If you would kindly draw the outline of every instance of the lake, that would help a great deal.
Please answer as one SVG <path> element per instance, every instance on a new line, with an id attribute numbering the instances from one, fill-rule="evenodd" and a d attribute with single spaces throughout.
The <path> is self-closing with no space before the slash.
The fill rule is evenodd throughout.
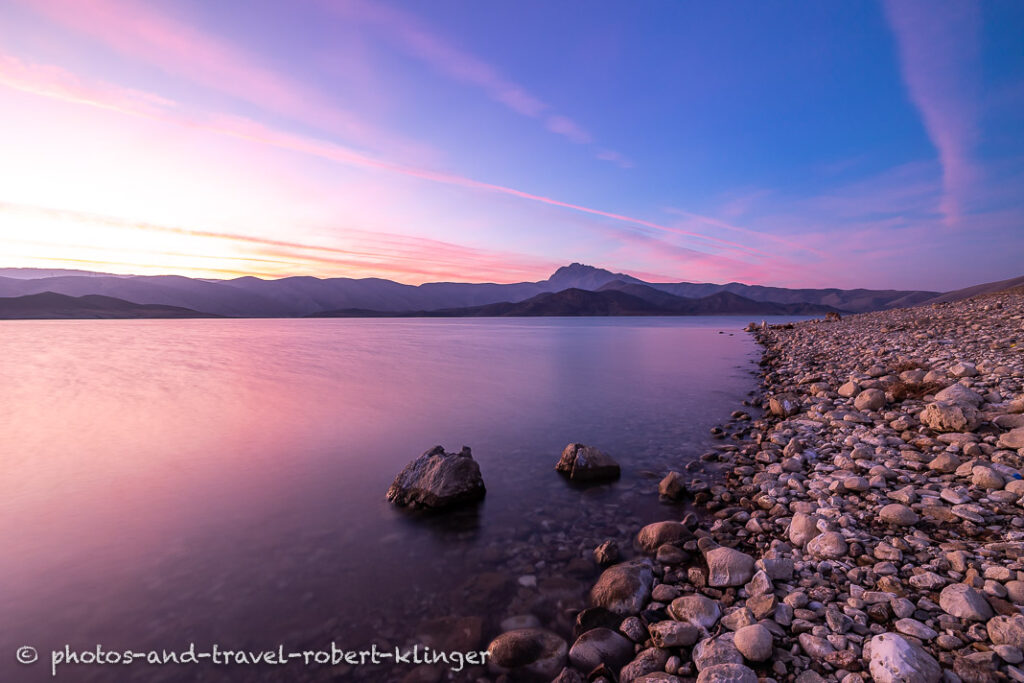
<path id="1" fill-rule="evenodd" d="M 604 539 L 615 539 L 626 550 L 639 524 L 684 514 L 656 498 L 657 481 L 669 469 L 680 469 L 708 449 L 711 427 L 724 420 L 755 385 L 757 348 L 741 329 L 747 319 L 720 318 L 614 318 L 109 321 L 19 321 L 0 323 L 2 474 L 0 478 L 0 605 L 4 667 L 22 644 L 38 648 L 40 662 L 16 668 L 17 680 L 48 680 L 51 648 L 104 646 L 116 649 L 183 648 L 191 642 L 266 649 L 284 645 L 450 643 L 452 624 L 470 624 L 470 637 L 484 647 L 506 617 L 527 614 L 566 637 L 598 571 L 590 551 Z M 471 447 L 489 490 L 481 506 L 426 518 L 389 506 L 383 495 L 402 466 L 435 444 Z M 158 667 L 135 664 L 126 667 L 64 666 L 57 680 L 400 680 L 413 667 Z M 621 462 L 624 476 L 615 484 L 583 488 L 568 485 L 553 469 L 564 446 L 573 440 L 597 446 Z"/>

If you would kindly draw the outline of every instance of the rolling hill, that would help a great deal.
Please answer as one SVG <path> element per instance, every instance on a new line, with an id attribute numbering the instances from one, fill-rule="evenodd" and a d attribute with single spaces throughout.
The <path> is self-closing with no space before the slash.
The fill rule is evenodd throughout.
<path id="1" fill-rule="evenodd" d="M 473 307 L 442 309 L 429 311 L 383 312 L 364 309 L 342 309 L 311 314 L 311 317 L 519 317 L 542 316 L 676 316 L 699 315 L 806 315 L 822 314 L 835 309 L 809 304 L 779 304 L 753 301 L 728 292 L 721 292 L 699 299 L 688 299 L 661 292 L 648 286 L 615 281 L 631 291 L 606 286 L 597 291 L 573 288 L 551 293 L 544 293 L 520 302 L 504 302 Z"/>
<path id="2" fill-rule="evenodd" d="M 73 297 L 100 295 L 135 303 L 179 307 L 221 316 L 246 317 L 300 317 L 325 311 L 352 310 L 399 312 L 468 308 L 493 304 L 523 302 L 539 295 L 574 289 L 597 292 L 606 287 L 635 294 L 624 287 L 643 287 L 686 299 L 701 299 L 723 293 L 762 303 L 826 307 L 854 312 L 912 305 L 937 297 L 939 292 L 886 290 L 788 289 L 731 283 L 724 285 L 705 283 L 651 283 L 620 273 L 576 263 L 559 268 L 546 280 L 508 284 L 443 282 L 409 285 L 378 278 L 340 278 L 288 277 L 273 280 L 250 277 L 220 280 L 190 278 L 174 275 L 148 276 L 42 271 L 34 278 L 28 269 L 0 272 L 0 297 L 14 297 L 51 292 Z M 719 307 L 727 311 L 741 303 L 721 296 Z M 643 289 L 640 298 L 657 304 L 651 291 Z"/>
<path id="3" fill-rule="evenodd" d="M 98 295 L 90 295 L 75 297 L 49 292 L 17 297 L 0 297 L 0 319 L 8 320 L 23 319 L 118 319 L 141 318 L 207 318 L 216 316 L 185 308 L 152 304 L 139 304 L 116 298 Z"/>

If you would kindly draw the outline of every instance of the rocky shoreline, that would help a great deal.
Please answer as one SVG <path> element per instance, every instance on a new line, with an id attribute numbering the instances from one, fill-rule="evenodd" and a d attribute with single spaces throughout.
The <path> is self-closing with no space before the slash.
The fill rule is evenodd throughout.
<path id="1" fill-rule="evenodd" d="M 952 303 L 858 315 L 831 322 L 817 321 L 750 329 L 764 348 L 762 392 L 749 403 L 764 411 L 737 411 L 717 435 L 724 441 L 703 459 L 725 471 L 712 487 L 671 472 L 659 487 L 664 496 L 691 498 L 699 513 L 638 529 L 633 558 L 606 568 L 590 592 L 590 607 L 579 613 L 572 642 L 530 625 L 503 633 L 490 644 L 491 668 L 498 680 L 718 682 L 795 681 L 889 682 L 1024 681 L 1024 375 L 1024 290 L 1018 289 Z M 606 564 L 619 559 L 603 545 L 596 559 Z"/>

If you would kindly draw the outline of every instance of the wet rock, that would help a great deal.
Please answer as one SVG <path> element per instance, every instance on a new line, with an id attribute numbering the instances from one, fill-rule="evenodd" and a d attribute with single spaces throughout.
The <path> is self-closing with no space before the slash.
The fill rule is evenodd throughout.
<path id="1" fill-rule="evenodd" d="M 641 550 L 647 553 L 654 553 L 661 545 L 682 542 L 692 537 L 691 531 L 680 522 L 672 521 L 663 521 L 650 524 L 642 528 L 637 537 L 637 543 Z"/>
<path id="2" fill-rule="evenodd" d="M 386 494 L 388 500 L 398 505 L 434 509 L 442 509 L 477 501 L 483 498 L 486 492 L 480 470 L 468 447 L 463 447 L 459 453 L 445 453 L 443 446 L 435 446 L 408 464 L 396 478 Z"/>
<path id="3" fill-rule="evenodd" d="M 545 630 L 532 628 L 515 630 L 501 634 L 491 642 L 488 648 L 490 666 L 500 672 L 510 671 L 522 678 L 547 681 L 557 676 L 565 665 L 568 648 L 567 643 L 557 635 Z"/>
<path id="4" fill-rule="evenodd" d="M 572 646 L 568 654 L 570 663 L 581 671 L 588 672 L 602 663 L 617 671 L 632 660 L 634 651 L 633 643 L 622 635 L 607 628 L 598 628 L 588 631 L 580 636 Z"/>
<path id="5" fill-rule="evenodd" d="M 590 600 L 593 605 L 603 607 L 617 614 L 630 615 L 639 613 L 649 598 L 653 580 L 652 566 L 648 560 L 637 560 L 612 566 L 604 571 L 590 593 Z"/>
<path id="6" fill-rule="evenodd" d="M 660 495 L 671 500 L 677 500 L 683 497 L 686 492 L 685 480 L 682 474 L 676 471 L 671 471 L 660 481 L 658 490 Z"/>
<path id="7" fill-rule="evenodd" d="M 586 683 L 584 676 L 575 669 L 567 667 L 565 667 L 556 678 L 551 681 L 551 683 Z"/>
<path id="8" fill-rule="evenodd" d="M 721 608 L 717 602 L 703 595 L 695 594 L 674 599 L 669 607 L 669 613 L 674 619 L 692 624 L 704 630 L 710 629 L 721 617 Z"/>
<path id="9" fill-rule="evenodd" d="M 789 393 L 783 393 L 771 397 L 769 401 L 769 409 L 772 414 L 779 417 L 787 417 L 794 415 L 800 411 L 800 403 L 799 399 L 796 395 Z"/>
<path id="10" fill-rule="evenodd" d="M 556 467 L 556 471 L 560 472 L 568 476 L 571 481 L 590 482 L 608 481 L 618 479 L 621 473 L 618 463 L 607 454 L 594 447 L 576 443 L 571 443 L 566 446 Z"/>
<path id="11" fill-rule="evenodd" d="M 594 553 L 595 561 L 601 566 L 608 566 L 617 562 L 620 558 L 620 550 L 618 544 L 613 540 L 608 539 L 595 548 Z"/>

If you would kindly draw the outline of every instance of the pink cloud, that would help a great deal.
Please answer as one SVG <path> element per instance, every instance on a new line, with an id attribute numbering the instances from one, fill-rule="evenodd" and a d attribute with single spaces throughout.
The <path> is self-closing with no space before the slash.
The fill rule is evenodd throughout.
<path id="1" fill-rule="evenodd" d="M 608 161 L 616 164 L 622 168 L 626 169 L 630 169 L 634 167 L 634 163 L 630 160 L 614 150 L 606 149 L 601 149 L 595 156 L 598 160 Z"/>
<path id="2" fill-rule="evenodd" d="M 349 0 L 341 3 L 328 3 L 329 8 L 348 19 L 354 19 L 375 27 L 394 44 L 452 80 L 479 88 L 495 101 L 522 115 L 532 118 L 544 118 L 545 128 L 577 144 L 592 144 L 592 136 L 581 126 L 567 116 L 549 113 L 552 107 L 522 86 L 502 76 L 496 68 L 473 55 L 456 47 L 431 31 L 410 14 L 382 3 L 359 0 Z"/>
<path id="3" fill-rule="evenodd" d="M 0 64 L 18 64 L 20 77 L 9 79 L 8 85 L 32 93 L 105 109 L 114 108 L 123 113 L 157 119 L 176 125 L 186 126 L 226 136 L 321 158 L 345 165 L 376 170 L 443 184 L 504 195 L 650 229 L 661 233 L 692 238 L 706 247 L 732 250 L 748 254 L 767 255 L 764 251 L 743 243 L 618 213 L 564 201 L 546 196 L 453 174 L 384 160 L 334 143 L 298 135 L 269 127 L 247 118 L 221 114 L 187 114 L 179 108 L 154 109 L 152 96 L 138 91 L 116 88 L 107 84 L 87 85 L 56 67 L 38 68 L 9 60 Z M 52 85 L 73 82 L 77 84 L 74 92 Z M 37 80 L 26 80 L 26 73 Z"/>
<path id="4" fill-rule="evenodd" d="M 884 5 L 887 19 L 897 39 L 902 71 L 911 99 L 920 111 L 927 132 L 938 152 L 942 165 L 944 194 L 939 208 L 950 224 L 959 222 L 973 187 L 980 180 L 981 170 L 974 162 L 973 154 L 979 135 L 977 120 L 976 66 L 978 49 L 977 36 L 980 28 L 979 5 L 969 2 L 935 4 L 926 0 L 885 0 Z"/>
<path id="5" fill-rule="evenodd" d="M 301 82 L 284 77 L 260 63 L 260 59 L 229 42 L 203 32 L 191 25 L 159 10 L 157 4 L 124 0 L 49 0 L 43 3 L 26 2 L 27 6 L 68 29 L 90 37 L 122 55 L 151 65 L 166 73 L 236 99 L 263 110 L 344 138 L 352 143 L 372 149 L 393 151 L 421 157 L 435 155 L 420 143 L 400 137 L 356 116 Z"/>
<path id="6" fill-rule="evenodd" d="M 566 117 L 558 115 L 552 115 L 547 118 L 546 126 L 550 131 L 563 136 L 575 143 L 580 144 L 589 144 L 592 140 L 591 135 L 581 128 L 573 121 Z"/>
<path id="7" fill-rule="evenodd" d="M 152 232 L 196 238 L 232 244 L 240 251 L 235 255 L 215 255 L 158 249 L 151 256 L 181 256 L 212 261 L 238 262 L 246 265 L 235 268 L 198 265 L 195 270 L 228 274 L 293 275 L 300 273 L 336 275 L 330 268 L 340 267 L 366 275 L 383 274 L 408 282 L 420 282 L 441 278 L 451 281 L 474 281 L 491 280 L 508 282 L 545 279 L 561 264 L 553 260 L 533 257 L 512 251 L 474 247 L 428 238 L 345 227 L 338 236 L 346 241 L 345 247 L 300 242 L 167 225 L 79 211 L 27 205 L 0 201 L 0 213 L 16 216 L 29 214 L 78 223 L 98 225 L 119 230 Z M 75 252 L 97 250 L 96 245 L 63 243 L 47 260 L 70 262 L 101 263 L 105 265 L 130 266 L 140 264 L 111 260 L 105 256 L 99 260 L 81 258 Z M 124 250 L 104 245 L 101 250 L 103 254 L 120 252 L 137 253 L 138 249 Z M 268 269 L 261 264 L 273 264 L 278 267 Z"/>

